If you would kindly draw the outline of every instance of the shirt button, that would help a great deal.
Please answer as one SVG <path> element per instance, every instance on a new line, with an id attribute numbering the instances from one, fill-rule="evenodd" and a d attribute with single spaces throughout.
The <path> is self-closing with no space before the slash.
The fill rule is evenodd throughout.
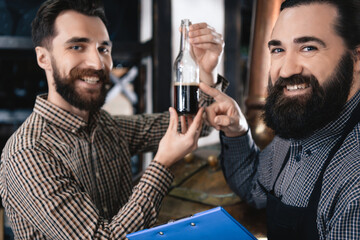
<path id="1" fill-rule="evenodd" d="M 72 133 L 76 133 L 76 129 L 72 129 Z"/>
<path id="2" fill-rule="evenodd" d="M 99 172 L 96 172 L 95 174 L 96 178 L 100 178 L 100 176 Z"/>
<path id="3" fill-rule="evenodd" d="M 106 214 L 108 211 L 107 207 L 104 206 L 103 209 L 103 210 Z"/>

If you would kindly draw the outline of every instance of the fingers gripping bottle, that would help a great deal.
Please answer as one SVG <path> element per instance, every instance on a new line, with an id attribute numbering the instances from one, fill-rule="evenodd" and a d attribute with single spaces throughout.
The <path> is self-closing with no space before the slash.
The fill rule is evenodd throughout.
<path id="1" fill-rule="evenodd" d="M 196 114 L 198 110 L 199 98 L 199 69 L 198 65 L 194 59 L 192 54 L 188 36 L 189 32 L 189 27 L 191 23 L 188 18 L 181 21 L 181 31 L 180 50 L 178 55 L 174 63 L 174 74 L 173 85 L 174 107 L 177 111 L 179 115 L 192 115 Z"/>

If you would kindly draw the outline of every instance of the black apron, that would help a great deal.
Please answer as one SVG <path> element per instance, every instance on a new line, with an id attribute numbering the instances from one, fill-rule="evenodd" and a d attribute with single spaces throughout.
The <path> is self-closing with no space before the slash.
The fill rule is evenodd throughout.
<path id="1" fill-rule="evenodd" d="M 343 132 L 340 138 L 330 152 L 328 157 L 325 161 L 310 197 L 307 207 L 296 207 L 284 204 L 281 200 L 275 196 L 274 191 L 275 184 L 287 162 L 290 154 L 289 150 L 283 164 L 275 181 L 272 190 L 267 195 L 267 223 L 268 233 L 267 235 L 269 240 L 295 239 L 304 240 L 312 240 L 319 239 L 319 233 L 316 224 L 318 204 L 320 199 L 323 175 L 332 158 L 339 149 L 347 136 L 360 121 L 360 103 L 358 103 L 346 124 Z"/>

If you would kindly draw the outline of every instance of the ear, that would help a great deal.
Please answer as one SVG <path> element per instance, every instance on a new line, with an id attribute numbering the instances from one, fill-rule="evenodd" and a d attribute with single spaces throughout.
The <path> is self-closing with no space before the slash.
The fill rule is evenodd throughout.
<path id="1" fill-rule="evenodd" d="M 51 60 L 49 51 L 46 48 L 38 46 L 35 49 L 37 60 L 38 65 L 43 69 L 46 71 L 51 69 Z"/>
<path id="2" fill-rule="evenodd" d="M 358 46 L 354 51 L 354 60 L 355 58 L 354 65 L 354 72 L 356 73 L 360 73 L 360 46 Z"/>

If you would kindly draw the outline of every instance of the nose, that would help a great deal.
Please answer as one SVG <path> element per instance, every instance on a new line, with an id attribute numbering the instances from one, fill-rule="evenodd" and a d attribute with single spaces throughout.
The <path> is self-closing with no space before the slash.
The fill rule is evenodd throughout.
<path id="1" fill-rule="evenodd" d="M 104 61 L 103 57 L 100 52 L 99 52 L 97 48 L 93 49 L 91 49 L 86 56 L 86 61 L 87 67 L 97 70 L 104 69 Z"/>
<path id="2" fill-rule="evenodd" d="M 287 78 L 293 75 L 300 74 L 302 73 L 303 69 L 303 68 L 296 56 L 292 55 L 287 55 L 289 56 L 284 57 L 283 62 L 281 66 L 280 72 L 280 76 L 284 78 Z"/>

